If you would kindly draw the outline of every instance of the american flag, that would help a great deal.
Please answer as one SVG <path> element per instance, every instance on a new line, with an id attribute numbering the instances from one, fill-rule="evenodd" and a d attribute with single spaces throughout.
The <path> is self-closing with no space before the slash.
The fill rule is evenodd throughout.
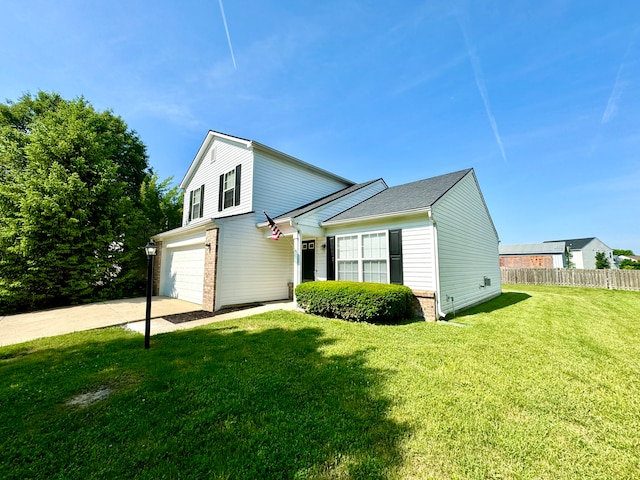
<path id="1" fill-rule="evenodd" d="M 274 240 L 278 240 L 282 234 L 282 233 L 272 218 L 267 215 L 266 212 L 262 212 L 266 215 L 267 221 L 272 232 L 271 238 Z"/>

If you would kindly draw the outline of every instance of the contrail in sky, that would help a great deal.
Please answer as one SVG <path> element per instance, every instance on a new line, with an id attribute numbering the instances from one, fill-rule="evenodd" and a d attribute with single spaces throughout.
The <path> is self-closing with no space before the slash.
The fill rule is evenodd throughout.
<path id="1" fill-rule="evenodd" d="M 608 100 L 607 105 L 601 119 L 601 124 L 606 124 L 618 113 L 618 103 L 621 96 L 622 96 L 623 87 L 627 85 L 621 81 L 622 72 L 625 66 L 625 62 L 630 52 L 632 46 L 634 42 L 635 32 L 634 32 L 625 52 L 623 59 L 618 69 L 618 70 L 612 91 Z"/>
<path id="2" fill-rule="evenodd" d="M 232 60 L 233 61 L 234 69 L 237 69 L 235 58 L 231 41 L 227 23 L 225 14 L 222 0 L 219 0 L 219 3 L 221 11 L 223 21 L 225 29 L 229 47 Z"/>
<path id="3" fill-rule="evenodd" d="M 479 59 L 470 45 L 468 37 L 461 19 L 460 24 L 468 54 L 470 59 L 476 83 L 485 107 L 486 113 L 489 119 L 495 138 L 500 150 L 503 159 L 505 163 L 508 163 L 502 141 L 498 129 L 497 124 L 491 110 L 489 102 L 488 95 Z"/>

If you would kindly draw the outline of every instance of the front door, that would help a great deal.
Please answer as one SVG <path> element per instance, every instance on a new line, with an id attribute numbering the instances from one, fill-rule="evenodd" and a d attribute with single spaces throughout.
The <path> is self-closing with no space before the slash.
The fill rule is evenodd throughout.
<path id="1" fill-rule="evenodd" d="M 303 282 L 315 280 L 315 240 L 307 240 L 302 242 L 302 280 Z"/>

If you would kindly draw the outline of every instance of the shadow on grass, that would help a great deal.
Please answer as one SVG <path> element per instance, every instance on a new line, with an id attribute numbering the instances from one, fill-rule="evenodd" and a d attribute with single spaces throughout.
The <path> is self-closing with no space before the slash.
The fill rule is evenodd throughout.
<path id="1" fill-rule="evenodd" d="M 324 337 L 324 332 L 316 328 L 245 330 L 211 328 L 154 337 L 151 350 L 143 351 L 141 338 L 113 330 L 92 333 L 91 341 L 56 349 L 32 350 L 28 348 L 0 349 L 0 447 L 3 452 L 0 468 L 8 478 L 264 478 L 386 478 L 401 461 L 398 444 L 408 428 L 387 419 L 390 400 L 383 394 L 381 385 L 388 373 L 367 366 L 367 350 L 344 355 L 328 355 L 322 351 L 334 342 Z M 76 395 L 107 387 L 113 392 L 107 399 L 79 408 L 64 403 Z"/>
<path id="2" fill-rule="evenodd" d="M 532 297 L 528 294 L 520 292 L 506 292 L 493 299 L 476 306 L 457 313 L 456 317 L 459 318 L 480 313 L 489 313 L 517 304 Z"/>

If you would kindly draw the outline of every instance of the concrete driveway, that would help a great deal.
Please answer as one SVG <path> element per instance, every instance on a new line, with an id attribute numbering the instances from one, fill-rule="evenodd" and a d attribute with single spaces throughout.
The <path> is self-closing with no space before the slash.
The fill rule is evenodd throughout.
<path id="1" fill-rule="evenodd" d="M 15 344 L 40 338 L 60 335 L 74 332 L 120 325 L 125 325 L 129 329 L 143 334 L 146 314 L 146 297 L 129 299 L 117 300 L 15 315 L 0 317 L 0 346 Z M 151 335 L 190 328 L 209 323 L 234 318 L 238 318 L 276 309 L 294 309 L 293 302 L 271 303 L 262 306 L 179 324 L 174 324 L 162 318 L 164 316 L 202 310 L 201 305 L 166 297 L 153 297 L 151 313 Z"/>

